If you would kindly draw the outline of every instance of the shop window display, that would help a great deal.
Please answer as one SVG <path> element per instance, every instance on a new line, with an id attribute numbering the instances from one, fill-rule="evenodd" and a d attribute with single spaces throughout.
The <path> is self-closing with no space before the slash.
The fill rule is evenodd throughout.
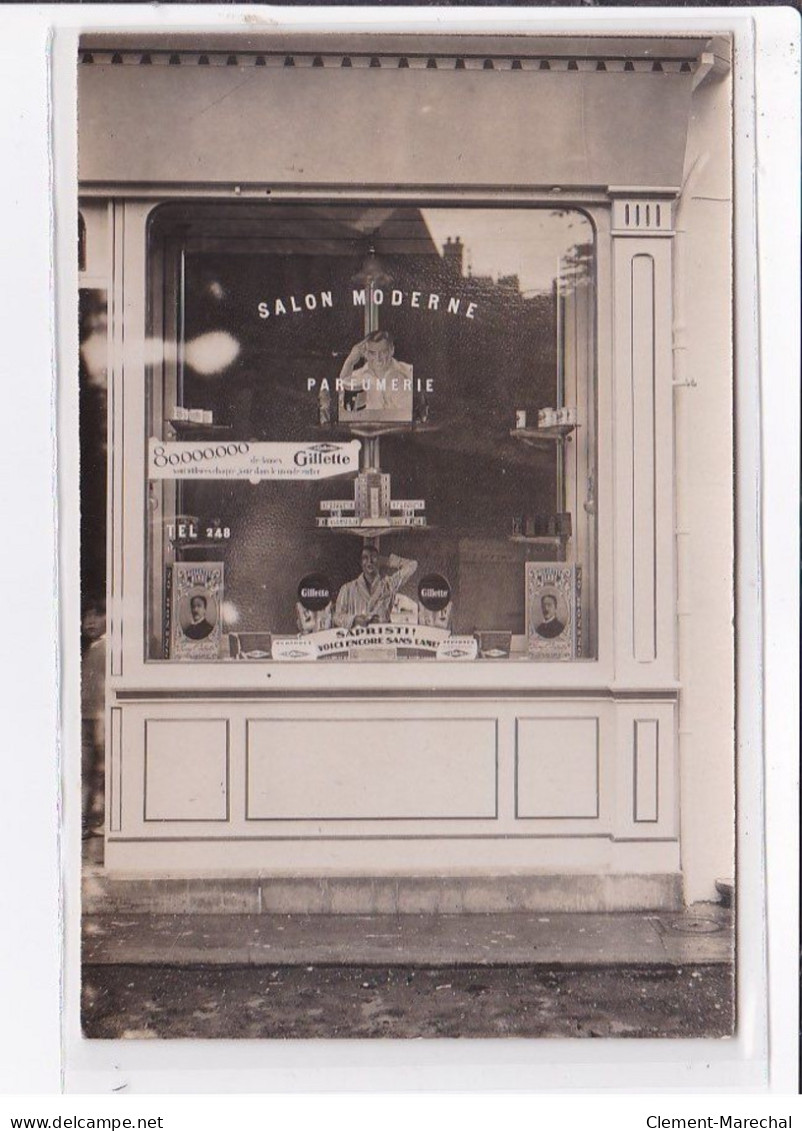
<path id="1" fill-rule="evenodd" d="M 148 658 L 153 660 L 265 662 L 374 660 L 581 661 L 596 658 L 596 477 L 594 232 L 581 211 L 534 208 L 296 204 L 165 205 L 154 211 L 149 230 L 150 291 L 148 436 L 149 522 Z"/>

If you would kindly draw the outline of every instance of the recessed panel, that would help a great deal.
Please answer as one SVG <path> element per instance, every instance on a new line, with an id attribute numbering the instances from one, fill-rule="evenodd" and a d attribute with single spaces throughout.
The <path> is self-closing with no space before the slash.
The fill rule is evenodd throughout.
<path id="1" fill-rule="evenodd" d="M 640 823 L 651 823 L 658 821 L 658 719 L 641 719 L 635 721 L 634 746 L 634 821 Z"/>
<path id="2" fill-rule="evenodd" d="M 596 818 L 599 814 L 599 772 L 598 723 L 596 719 L 553 718 L 549 719 L 517 719 L 516 791 L 516 817 L 547 819 Z"/>
<path id="3" fill-rule="evenodd" d="M 247 755 L 247 814 L 250 819 L 295 820 L 496 818 L 496 721 L 492 719 L 446 719 L 300 720 L 251 720 L 248 724 Z"/>
<path id="4" fill-rule="evenodd" d="M 144 789 L 146 821 L 226 821 L 228 814 L 228 725 L 225 720 L 211 719 L 150 720 L 145 722 L 145 778 Z"/>
<path id="5" fill-rule="evenodd" d="M 633 653 L 636 661 L 651 662 L 656 658 L 656 612 L 655 413 L 655 266 L 653 256 L 640 254 L 633 257 L 631 268 L 632 294 L 632 342 L 631 351 L 633 458 L 632 480 L 633 508 Z"/>

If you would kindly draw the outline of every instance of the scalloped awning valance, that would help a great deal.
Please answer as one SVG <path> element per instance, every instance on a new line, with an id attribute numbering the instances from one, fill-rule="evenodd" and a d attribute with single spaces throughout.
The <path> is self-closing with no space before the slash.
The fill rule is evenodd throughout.
<path id="1" fill-rule="evenodd" d="M 82 40 L 79 73 L 79 175 L 83 186 L 200 185 L 458 187 L 463 186 L 604 188 L 610 185 L 670 188 L 680 186 L 693 81 L 705 41 L 698 39 L 644 40 L 509 38 L 489 42 L 469 39 L 355 41 L 257 45 L 241 40 L 197 46 L 155 38 L 135 44 L 101 38 Z"/>

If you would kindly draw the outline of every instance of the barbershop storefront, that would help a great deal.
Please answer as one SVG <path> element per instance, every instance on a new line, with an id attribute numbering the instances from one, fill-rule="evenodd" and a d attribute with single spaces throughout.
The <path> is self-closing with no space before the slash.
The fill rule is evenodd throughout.
<path id="1" fill-rule="evenodd" d="M 231 35 L 204 36 L 85 35 L 79 65 L 79 164 L 83 291 L 106 305 L 108 320 L 108 633 L 105 868 L 119 876 L 258 876 L 298 886 L 298 905 L 316 911 L 314 879 L 325 879 L 331 907 L 359 879 L 359 910 L 473 909 L 670 907 L 714 896 L 714 881 L 733 872 L 731 141 L 729 42 L 707 36 L 644 37 Z"/>

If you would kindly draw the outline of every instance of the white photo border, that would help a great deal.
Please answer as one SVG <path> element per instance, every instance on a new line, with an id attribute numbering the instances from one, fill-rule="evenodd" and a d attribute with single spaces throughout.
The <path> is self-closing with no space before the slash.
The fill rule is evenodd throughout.
<path id="1" fill-rule="evenodd" d="M 6 656 L 4 688 L 9 700 L 11 775 L 0 829 L 15 876 L 3 948 L 14 946 L 19 970 L 5 997 L 2 1048 L 25 1090 L 51 1092 L 60 1086 L 63 1056 L 64 1086 L 69 1092 L 109 1092 L 125 1077 L 140 1092 L 246 1092 L 342 1090 L 630 1090 L 635 1067 L 639 1089 L 720 1091 L 795 1090 L 796 1026 L 796 913 L 786 895 L 797 890 L 787 848 L 798 843 L 795 795 L 789 784 L 796 779 L 795 704 L 797 556 L 790 531 L 797 532 L 795 455 L 798 451 L 798 252 L 799 209 L 798 96 L 793 71 L 799 60 L 799 22 L 794 9 L 461 9 L 281 9 L 19 5 L 2 10 L 6 26 L 14 23 L 13 48 L 29 68 L 6 66 L 6 151 L 24 160 L 5 188 L 6 217 L 19 227 L 12 247 L 30 269 L 29 285 L 10 288 L 5 305 L 8 374 L 17 374 L 14 399 L 36 457 L 22 487 L 16 448 L 3 458 L 12 517 L 21 537 L 4 563 L 5 590 L 34 610 L 19 650 Z M 739 779 L 739 1033 L 730 1041 L 250 1042 L 84 1041 L 79 1030 L 79 809 L 80 734 L 78 724 L 78 515 L 77 486 L 77 398 L 64 378 L 58 387 L 59 575 L 61 666 L 60 728 L 53 693 L 56 657 L 49 652 L 56 619 L 50 496 L 53 469 L 52 416 L 44 416 L 54 394 L 50 342 L 62 375 L 77 371 L 76 272 L 75 62 L 78 31 L 90 28 L 232 29 L 257 12 L 275 26 L 368 29 L 409 20 L 417 27 L 606 32 L 732 31 L 736 38 L 736 286 L 738 383 Z M 49 203 L 40 132 L 50 111 L 54 129 L 56 312 L 51 303 L 49 245 L 43 220 Z M 60 1039 L 58 918 L 59 836 L 62 842 L 65 921 L 63 1052 Z M 29 143 L 21 153 L 14 107 L 27 106 Z M 760 292 L 753 271 L 755 210 L 760 217 Z M 59 824 L 55 779 L 61 749 L 63 824 Z M 757 374 L 761 359 L 763 386 L 744 382 L 744 374 Z M 33 1038 L 21 1035 L 19 1018 L 27 1015 Z M 33 676 L 21 690 L 19 672 L 28 668 Z M 763 673 L 768 681 L 765 705 L 759 691 Z M 770 914 L 767 941 L 762 927 L 766 905 Z M 770 953 L 770 984 L 766 982 L 765 945 Z M 765 797 L 769 819 L 754 800 Z M 760 299 L 760 325 L 751 317 Z M 768 783 L 763 792 L 763 749 Z M 758 114 L 752 101 L 757 80 Z"/>

